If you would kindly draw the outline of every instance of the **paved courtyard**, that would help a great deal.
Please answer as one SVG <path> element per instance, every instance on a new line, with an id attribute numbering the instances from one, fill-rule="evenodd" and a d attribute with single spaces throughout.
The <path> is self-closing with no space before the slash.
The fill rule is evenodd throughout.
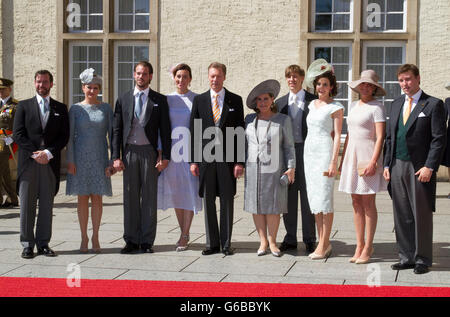
<path id="1" fill-rule="evenodd" d="M 335 213 L 332 236 L 333 252 L 329 258 L 314 262 L 306 256 L 303 244 L 299 243 L 299 251 L 286 253 L 280 259 L 269 255 L 259 257 L 255 254 L 260 243 L 251 215 L 243 211 L 243 181 L 238 181 L 238 193 L 236 197 L 232 246 L 237 250 L 233 256 L 218 254 L 202 257 L 201 252 L 205 244 L 205 233 L 203 212 L 195 216 L 191 229 L 191 238 L 189 249 L 184 252 L 175 252 L 175 244 L 180 234 L 174 210 L 158 211 L 158 231 L 153 254 L 120 255 L 120 250 L 124 245 L 123 238 L 122 176 L 118 174 L 113 177 L 113 197 L 105 197 L 103 218 L 100 230 L 101 254 L 79 254 L 80 234 L 76 209 L 77 203 L 76 197 L 65 196 L 65 181 L 61 181 L 61 187 L 55 201 L 52 241 L 50 245 L 59 255 L 55 258 L 38 256 L 31 260 L 21 259 L 22 248 L 19 242 L 19 209 L 0 209 L 0 276 L 23 277 L 68 278 L 68 265 L 75 263 L 80 266 L 82 279 L 156 280 L 230 282 L 291 283 L 313 284 L 364 285 L 378 282 L 382 285 L 409 286 L 439 286 L 450 287 L 450 200 L 446 197 L 450 190 L 450 183 L 438 183 L 437 211 L 434 216 L 434 264 L 429 274 L 415 275 L 412 270 L 394 271 L 389 267 L 398 260 L 393 226 L 392 203 L 387 193 L 379 194 L 377 198 L 379 217 L 375 239 L 373 260 L 367 265 L 349 264 L 348 260 L 354 254 L 355 242 L 352 208 L 350 196 L 336 191 L 335 185 Z M 285 231 L 281 221 L 278 239 L 280 243 Z M 301 229 L 298 234 L 301 241 Z"/>

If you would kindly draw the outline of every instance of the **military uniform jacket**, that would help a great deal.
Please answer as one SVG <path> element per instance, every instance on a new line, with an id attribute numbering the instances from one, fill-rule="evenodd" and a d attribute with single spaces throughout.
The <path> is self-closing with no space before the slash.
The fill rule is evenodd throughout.
<path id="1" fill-rule="evenodd" d="M 5 130 L 6 134 L 12 136 L 13 126 L 16 109 L 18 102 L 19 101 L 11 97 L 8 99 L 7 103 L 0 108 L 0 154 L 10 154 L 9 148 L 6 144 L 4 138 L 6 137 L 3 133 L 3 129 Z"/>

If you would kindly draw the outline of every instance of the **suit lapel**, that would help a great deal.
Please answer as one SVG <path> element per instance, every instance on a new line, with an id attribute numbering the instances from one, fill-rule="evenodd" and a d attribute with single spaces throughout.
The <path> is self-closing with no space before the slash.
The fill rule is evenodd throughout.
<path id="1" fill-rule="evenodd" d="M 215 124 L 213 118 L 212 106 L 211 99 L 211 95 L 209 90 L 203 95 L 204 99 L 203 106 L 204 104 L 203 111 L 203 119 L 204 117 L 207 121 L 208 128 L 210 126 L 215 126 Z"/>
<path id="2" fill-rule="evenodd" d="M 41 131 L 43 131 L 42 126 L 42 119 L 40 113 L 40 108 L 39 104 L 37 100 L 37 97 L 35 97 L 32 99 L 32 103 L 31 107 L 32 113 L 37 119 L 39 123 L 39 128 L 40 126 Z"/>
<path id="3" fill-rule="evenodd" d="M 143 120 L 142 121 L 142 126 L 144 126 L 145 127 L 148 122 L 150 118 L 155 104 L 152 99 L 152 91 L 150 88 L 148 96 L 146 108 Z"/>
<path id="4" fill-rule="evenodd" d="M 229 94 L 227 90 L 225 89 L 224 103 L 223 106 L 221 117 L 219 122 L 219 126 L 221 129 L 226 121 L 229 111 L 229 110 L 232 105 L 231 99 L 229 98 Z"/>
<path id="5" fill-rule="evenodd" d="M 408 131 L 412 126 L 419 115 L 427 105 L 427 101 L 428 97 L 423 91 L 420 98 L 418 102 L 414 109 L 410 115 L 406 124 L 406 130 Z"/>
<path id="6" fill-rule="evenodd" d="M 129 122 L 131 127 L 132 123 L 132 122 L 134 118 L 135 102 L 134 93 L 133 95 L 134 90 L 131 90 L 126 98 L 128 102 L 127 104 L 132 106 L 126 107 L 124 104 L 123 106 L 123 110 L 124 108 L 127 113 L 128 117 L 128 120 Z"/>
<path id="7" fill-rule="evenodd" d="M 402 97 L 394 101 L 391 106 L 391 115 L 390 119 L 392 131 L 395 132 L 397 129 L 398 124 L 401 112 L 402 112 L 403 106 L 405 100 L 405 96 L 402 96 Z"/>
<path id="8" fill-rule="evenodd" d="M 55 108 L 54 101 L 51 97 L 49 100 L 49 112 L 46 125 L 43 131 L 44 133 L 44 135 L 47 131 L 53 120 L 55 113 Z"/>

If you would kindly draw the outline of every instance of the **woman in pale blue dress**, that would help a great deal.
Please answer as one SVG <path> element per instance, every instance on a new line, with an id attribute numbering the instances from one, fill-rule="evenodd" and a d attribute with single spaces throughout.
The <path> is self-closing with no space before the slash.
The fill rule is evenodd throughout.
<path id="1" fill-rule="evenodd" d="M 336 78 L 332 71 L 332 67 L 324 60 L 317 60 L 311 64 L 306 77 L 307 84 L 313 86 L 318 98 L 309 104 L 309 113 L 307 117 L 308 133 L 305 143 L 304 154 L 305 176 L 309 203 L 311 211 L 315 216 L 316 224 L 319 236 L 319 242 L 315 251 L 308 256 L 314 260 L 323 259 L 329 256 L 332 250 L 330 239 L 333 220 L 333 197 L 334 179 L 337 173 L 337 167 L 343 118 L 343 106 L 332 99 L 337 93 Z"/>
<path id="2" fill-rule="evenodd" d="M 190 67 L 185 64 L 178 64 L 171 71 L 176 85 L 177 91 L 167 96 L 170 117 L 172 129 L 172 147 L 171 160 L 167 168 L 163 170 L 158 180 L 158 209 L 166 210 L 170 208 L 174 208 L 181 231 L 181 235 L 176 245 L 176 251 L 182 251 L 186 250 L 188 246 L 190 229 L 194 214 L 197 214 L 202 208 L 202 201 L 198 194 L 199 186 L 199 179 L 190 173 L 189 158 L 189 125 L 193 99 L 197 95 L 188 89 L 190 83 L 192 79 L 192 73 Z"/>
<path id="3" fill-rule="evenodd" d="M 70 137 L 67 149 L 68 171 L 66 189 L 66 195 L 78 195 L 78 205 L 77 209 L 81 232 L 81 240 L 80 252 L 84 253 L 88 252 L 88 244 L 89 240 L 87 232 L 89 213 L 89 198 L 92 202 L 91 213 L 93 231 L 92 240 L 92 250 L 97 253 L 101 252 L 99 240 L 99 230 L 102 214 L 102 195 L 112 196 L 111 182 L 110 177 L 114 172 L 109 160 L 107 138 L 111 141 L 113 113 L 111 108 L 108 104 L 98 101 L 97 97 L 101 89 L 102 79 L 94 74 L 94 69 L 88 69 L 82 73 L 80 77 L 85 98 L 82 102 L 72 105 L 69 112 L 70 126 Z"/>

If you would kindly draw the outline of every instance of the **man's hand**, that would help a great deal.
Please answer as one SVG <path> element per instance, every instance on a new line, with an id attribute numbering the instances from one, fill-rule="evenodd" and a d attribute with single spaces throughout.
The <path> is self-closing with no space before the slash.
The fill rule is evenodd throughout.
<path id="1" fill-rule="evenodd" d="M 422 167 L 419 171 L 414 174 L 417 176 L 418 176 L 418 180 L 423 183 L 428 183 L 431 179 L 433 172 L 432 170 L 426 167 Z"/>
<path id="2" fill-rule="evenodd" d="M 161 172 L 165 169 L 166 169 L 169 163 L 169 160 L 159 160 L 155 166 L 158 170 L 160 172 Z"/>
<path id="3" fill-rule="evenodd" d="M 114 159 L 113 165 L 114 169 L 119 172 L 124 170 L 125 168 L 123 163 L 120 159 L 116 159 L 115 161 Z"/>
<path id="4" fill-rule="evenodd" d="M 239 178 L 243 175 L 244 171 L 244 167 L 240 164 L 235 164 L 234 169 L 234 177 L 238 179 Z"/>
<path id="5" fill-rule="evenodd" d="M 190 170 L 191 174 L 195 177 L 198 177 L 199 175 L 199 168 L 197 164 L 194 163 L 190 165 Z"/>
<path id="6" fill-rule="evenodd" d="M 389 182 L 390 180 L 390 173 L 389 168 L 385 168 L 383 172 L 383 176 L 386 181 Z"/>
<path id="7" fill-rule="evenodd" d="M 33 152 L 33 156 L 32 156 L 35 161 L 40 164 L 45 165 L 49 163 L 49 160 L 47 155 L 45 151 L 35 151 L 37 152 Z"/>

